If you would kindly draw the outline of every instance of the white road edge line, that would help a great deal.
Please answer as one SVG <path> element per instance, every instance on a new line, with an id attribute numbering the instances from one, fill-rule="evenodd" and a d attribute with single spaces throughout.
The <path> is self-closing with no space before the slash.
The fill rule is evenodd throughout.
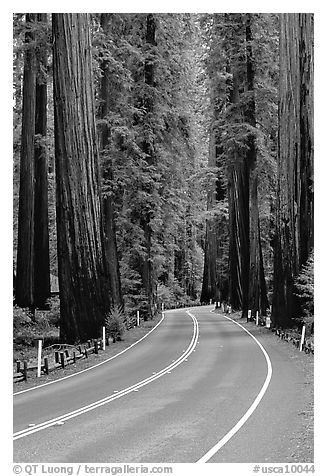
<path id="1" fill-rule="evenodd" d="M 250 417 L 253 413 L 259 404 L 263 397 L 269 385 L 272 375 L 272 365 L 268 354 L 260 342 L 244 327 L 240 324 L 234 320 L 226 316 L 222 316 L 236 324 L 240 327 L 248 334 L 252 337 L 263 353 L 266 360 L 267 366 L 267 373 L 265 381 L 260 391 L 255 399 L 252 404 L 247 411 L 242 417 L 226 435 L 203 456 L 195 463 L 206 463 L 234 436 Z M 209 311 L 213 312 L 214 310 Z"/>
<path id="2" fill-rule="evenodd" d="M 41 388 L 48 385 L 54 384 L 61 381 L 75 376 L 93 369 L 102 365 L 110 361 L 129 350 L 148 336 L 159 326 L 165 317 L 165 312 L 160 321 L 147 333 L 141 338 L 117 354 L 99 363 L 70 375 L 39 385 L 20 391 L 13 393 L 13 396 L 28 392 L 34 390 Z"/>
<path id="3" fill-rule="evenodd" d="M 184 311 L 193 319 L 193 335 L 189 345 L 185 352 L 173 363 L 163 369 L 156 374 L 145 379 L 112 395 L 106 397 L 100 400 L 66 414 L 57 417 L 53 419 L 36 425 L 32 428 L 27 428 L 14 433 L 13 438 L 15 440 L 19 439 L 55 425 L 58 421 L 63 422 L 104 405 L 124 396 L 150 383 L 166 374 L 178 366 L 190 355 L 197 344 L 199 333 L 199 327 L 197 319 L 188 311 Z"/>

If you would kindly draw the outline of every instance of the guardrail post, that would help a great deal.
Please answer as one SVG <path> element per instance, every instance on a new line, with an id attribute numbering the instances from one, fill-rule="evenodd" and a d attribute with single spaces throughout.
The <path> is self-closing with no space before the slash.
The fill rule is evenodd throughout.
<path id="1" fill-rule="evenodd" d="M 64 352 L 60 352 L 60 362 L 63 369 L 65 366 L 65 354 Z"/>
<path id="2" fill-rule="evenodd" d="M 28 371 L 27 361 L 24 361 L 23 364 L 23 372 L 24 380 L 27 381 L 27 369 Z"/>
<path id="3" fill-rule="evenodd" d="M 76 353 L 74 350 L 73 355 L 73 362 L 76 363 Z"/>
<path id="4" fill-rule="evenodd" d="M 104 325 L 102 328 L 102 350 L 105 350 L 106 344 L 106 340 L 105 331 L 106 329 Z"/>
<path id="5" fill-rule="evenodd" d="M 42 360 L 41 362 L 42 356 L 42 339 L 37 339 L 37 377 L 39 378 L 41 375 L 41 368 Z"/>
<path id="6" fill-rule="evenodd" d="M 84 352 L 85 358 L 88 358 L 88 352 L 86 346 L 84 346 Z"/>
<path id="7" fill-rule="evenodd" d="M 55 363 L 59 363 L 59 351 L 55 351 Z"/>
<path id="8" fill-rule="evenodd" d="M 98 354 L 98 340 L 96 340 L 98 339 L 94 340 L 94 353 L 97 354 Z"/>
<path id="9" fill-rule="evenodd" d="M 48 357 L 44 357 L 44 369 L 46 374 L 47 374 L 48 376 L 49 372 Z"/>
<path id="10" fill-rule="evenodd" d="M 21 361 L 18 360 L 16 363 L 17 369 L 17 373 L 20 373 L 21 369 Z"/>
<path id="11" fill-rule="evenodd" d="M 300 349 L 298 350 L 302 351 L 303 347 L 304 340 L 305 336 L 305 329 L 306 331 L 305 325 L 303 325 L 302 330 L 300 345 Z"/>

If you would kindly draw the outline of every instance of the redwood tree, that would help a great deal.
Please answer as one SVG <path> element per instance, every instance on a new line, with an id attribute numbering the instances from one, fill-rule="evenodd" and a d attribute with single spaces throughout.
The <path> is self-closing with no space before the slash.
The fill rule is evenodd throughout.
<path id="1" fill-rule="evenodd" d="M 111 73 L 109 60 L 105 57 L 100 65 L 102 75 L 100 89 L 100 114 L 101 122 L 99 134 L 100 150 L 104 158 L 103 163 L 103 179 L 105 183 L 109 183 L 107 193 L 104 193 L 103 202 L 103 217 L 105 236 L 105 245 L 106 259 L 110 280 L 111 295 L 113 304 L 123 310 L 124 304 L 121 289 L 121 285 L 118 256 L 117 251 L 116 228 L 114 216 L 115 212 L 113 193 L 110 186 L 113 180 L 113 172 L 108 155 L 110 154 L 111 131 L 108 119 L 108 114 L 117 112 L 117 95 L 116 80 Z M 100 18 L 101 26 L 107 40 L 110 38 L 112 25 L 113 14 L 106 13 L 102 13 Z"/>
<path id="2" fill-rule="evenodd" d="M 48 181 L 47 158 L 45 139 L 47 132 L 47 83 L 46 79 L 47 51 L 47 45 L 45 39 L 41 34 L 37 36 L 40 23 L 46 23 L 48 14 L 26 14 L 25 54 L 24 63 L 22 127 L 20 169 L 17 266 L 16 291 L 16 303 L 21 306 L 33 308 L 44 307 L 47 299 L 50 295 L 49 241 L 48 220 Z"/>
<path id="3" fill-rule="evenodd" d="M 250 132 L 247 139 L 247 155 L 246 159 L 249 170 L 249 245 L 250 249 L 249 258 L 249 289 L 248 308 L 252 310 L 253 316 L 258 311 L 265 316 L 268 306 L 268 302 L 263 264 L 263 259 L 260 232 L 259 205 L 258 200 L 258 179 L 257 156 L 256 133 L 256 119 L 255 90 L 255 72 L 252 43 L 253 43 L 252 24 L 253 23 L 252 14 L 247 13 L 245 18 L 246 56 L 246 92 L 248 96 L 245 106 L 245 119 L 250 128 Z"/>
<path id="4" fill-rule="evenodd" d="M 44 43 L 38 49 L 38 68 L 36 80 L 36 93 L 35 144 L 34 156 L 35 166 L 35 188 L 34 207 L 35 211 L 34 218 L 34 287 L 35 293 L 34 297 L 36 306 L 42 306 L 50 295 L 50 278 L 49 245 L 48 210 L 48 160 L 45 140 L 47 133 L 47 66 L 48 48 Z M 37 22 L 47 24 L 47 13 L 37 13 Z"/>
<path id="5" fill-rule="evenodd" d="M 108 275 L 105 268 L 103 231 L 101 225 L 101 211 L 100 180 L 95 124 L 91 47 L 88 14 L 53 14 L 54 66 L 55 147 L 56 169 L 57 202 L 58 265 L 61 313 L 61 338 L 68 342 L 82 341 L 99 335 L 100 327 L 104 322 L 104 316 L 109 307 Z"/>
<path id="6" fill-rule="evenodd" d="M 17 268 L 16 289 L 16 300 L 17 304 L 23 307 L 33 306 L 34 302 L 34 196 L 35 192 L 34 187 L 35 176 L 34 161 L 35 112 L 36 62 L 36 56 L 35 49 L 31 44 L 35 39 L 35 34 L 31 28 L 25 35 L 25 41 L 26 47 L 24 61 L 23 86 L 22 125 L 20 160 L 20 178 L 19 201 L 18 228 Z M 29 27 L 32 22 L 36 22 L 36 14 L 26 14 L 26 22 Z"/>
<path id="7" fill-rule="evenodd" d="M 274 266 L 273 320 L 275 325 L 286 326 L 292 324 L 292 318 L 297 317 L 300 309 L 298 300 L 294 292 L 294 279 L 299 274 L 301 266 L 305 264 L 313 247 L 313 15 L 306 13 L 286 13 L 280 15 L 280 45 L 279 128 L 278 155 L 278 175 L 276 213 L 276 228 Z"/>
<path id="8" fill-rule="evenodd" d="M 147 167 L 151 167 L 155 165 L 155 156 L 153 134 L 152 130 L 153 126 L 152 122 L 154 107 L 155 69 L 154 63 L 153 50 L 156 45 L 156 24 L 154 14 L 147 14 L 146 19 L 145 46 L 147 49 L 144 62 L 144 81 L 145 85 L 142 106 L 144 109 L 144 139 L 142 145 Z M 147 203 L 145 203 L 140 217 L 140 224 L 144 234 L 144 252 L 141 257 L 140 270 L 143 285 L 147 299 L 147 307 L 148 315 L 151 319 L 154 314 L 154 295 L 153 260 L 152 237 L 153 233 L 151 223 L 153 216 L 152 202 L 151 198 L 152 190 L 151 184 L 144 184 L 144 191 L 148 197 Z"/>

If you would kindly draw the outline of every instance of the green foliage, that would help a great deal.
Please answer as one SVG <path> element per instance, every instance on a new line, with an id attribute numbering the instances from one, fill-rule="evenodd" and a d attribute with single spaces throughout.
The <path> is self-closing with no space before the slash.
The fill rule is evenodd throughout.
<path id="1" fill-rule="evenodd" d="M 35 338 L 40 337 L 44 339 L 44 346 L 59 342 L 59 330 L 58 330 L 60 315 L 59 300 L 56 298 L 49 301 L 49 306 L 51 308 L 47 311 L 40 311 L 36 310 L 33 314 L 29 309 L 24 309 L 14 306 L 13 313 L 13 333 L 15 348 L 16 350 L 24 346 L 33 346 Z"/>
<path id="2" fill-rule="evenodd" d="M 309 317 L 314 315 L 314 253 L 312 252 L 309 257 L 306 263 L 302 268 L 301 271 L 297 277 L 294 285 L 295 289 L 295 293 L 300 299 L 303 316 Z"/>
<path id="3" fill-rule="evenodd" d="M 107 331 L 112 337 L 116 339 L 120 339 L 122 336 L 126 328 L 124 322 L 125 318 L 123 313 L 119 307 L 115 306 L 116 307 L 113 307 L 109 313 L 105 318 L 105 324 Z"/>
<path id="4" fill-rule="evenodd" d="M 15 305 L 13 309 L 13 325 L 14 331 L 24 326 L 31 324 L 33 319 L 33 316 L 29 309 L 27 309 L 21 308 Z"/>

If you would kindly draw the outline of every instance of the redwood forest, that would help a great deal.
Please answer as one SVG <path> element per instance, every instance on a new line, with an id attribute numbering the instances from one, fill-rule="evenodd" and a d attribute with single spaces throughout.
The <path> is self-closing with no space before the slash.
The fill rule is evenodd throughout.
<path id="1" fill-rule="evenodd" d="M 30 345 L 36 336 L 48 336 L 48 343 L 80 344 L 99 337 L 103 325 L 120 333 L 131 328 L 137 314 L 143 322 L 153 321 L 162 310 L 210 304 L 219 306 L 223 303 L 246 319 L 270 319 L 272 328 L 291 329 L 307 324 L 313 334 L 313 13 L 94 13 L 17 13 L 13 15 L 13 163 L 14 237 L 13 266 L 14 288 L 14 336 L 16 345 Z"/>

